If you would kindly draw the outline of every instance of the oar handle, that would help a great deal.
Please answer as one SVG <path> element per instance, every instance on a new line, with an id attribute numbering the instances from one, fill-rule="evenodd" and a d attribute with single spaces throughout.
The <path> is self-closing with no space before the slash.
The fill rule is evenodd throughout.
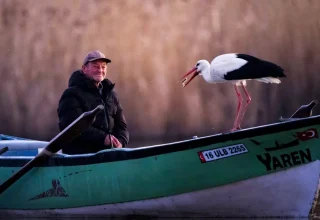
<path id="1" fill-rule="evenodd" d="M 7 146 L 1 149 L 0 150 L 0 155 L 1 155 L 8 151 L 9 149 Z"/>
<path id="2" fill-rule="evenodd" d="M 78 136 L 86 129 L 95 121 L 96 115 L 104 109 L 103 105 L 98 105 L 96 108 L 91 111 L 85 112 L 81 115 L 75 120 L 67 127 L 49 142 L 49 144 L 43 149 L 47 151 L 47 152 L 51 152 L 53 154 L 57 152 L 62 149 L 62 146 L 72 140 Z"/>

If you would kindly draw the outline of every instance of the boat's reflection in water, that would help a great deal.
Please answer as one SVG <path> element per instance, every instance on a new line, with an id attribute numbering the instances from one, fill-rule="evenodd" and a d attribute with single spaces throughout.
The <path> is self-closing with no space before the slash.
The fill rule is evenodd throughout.
<path id="1" fill-rule="evenodd" d="M 300 220 L 308 219 L 313 220 L 320 219 L 320 216 L 319 218 L 303 217 L 298 218 L 282 217 L 279 216 L 278 218 L 274 217 L 275 218 L 263 217 L 241 217 L 235 218 L 237 217 L 232 218 L 226 217 L 227 218 L 206 217 L 192 217 L 188 216 L 174 217 L 157 217 L 153 216 L 137 215 L 130 215 L 126 216 L 114 216 L 110 217 L 104 216 L 87 216 L 65 217 L 59 217 L 37 218 L 31 217 L 15 218 L 11 218 L 9 219 L 16 220 L 60 220 L 58 219 L 65 220 L 103 220 L 150 220 L 161 220 L 163 219 L 168 220 L 173 219 L 171 220 L 180 219 L 194 220 L 201 219 L 226 220 L 274 220 L 281 219 Z"/>

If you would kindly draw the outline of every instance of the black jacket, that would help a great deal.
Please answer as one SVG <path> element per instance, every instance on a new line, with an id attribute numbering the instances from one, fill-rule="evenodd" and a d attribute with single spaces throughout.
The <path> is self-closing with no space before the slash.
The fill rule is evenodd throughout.
<path id="1" fill-rule="evenodd" d="M 97 115 L 95 122 L 77 138 L 73 141 L 63 146 L 62 152 L 68 154 L 77 154 L 92 153 L 109 148 L 112 146 L 105 146 L 104 143 L 105 138 L 108 133 L 112 134 L 121 142 L 123 147 L 127 146 L 129 139 L 129 133 L 127 129 L 127 125 L 126 120 L 123 114 L 123 110 L 119 102 L 117 95 L 113 89 L 115 84 L 106 79 L 101 82 L 102 86 L 101 95 L 93 80 L 86 77 L 81 70 L 77 70 L 70 76 L 68 88 L 63 93 L 60 99 L 58 109 L 57 109 L 59 120 L 59 128 L 61 132 L 65 128 L 84 112 L 92 110 L 100 104 L 105 105 L 105 110 Z"/>

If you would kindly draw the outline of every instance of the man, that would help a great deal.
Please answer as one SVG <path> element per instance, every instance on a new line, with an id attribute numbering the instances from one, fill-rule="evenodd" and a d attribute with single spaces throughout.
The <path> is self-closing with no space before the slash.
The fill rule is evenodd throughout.
<path id="1" fill-rule="evenodd" d="M 129 140 L 129 134 L 125 117 L 116 92 L 113 90 L 115 85 L 110 80 L 106 79 L 107 70 L 107 66 L 111 61 L 110 59 L 106 58 L 104 54 L 99 51 L 91 51 L 85 58 L 81 70 L 74 71 L 69 80 L 68 88 L 63 93 L 60 99 L 58 107 L 59 127 L 61 131 L 65 128 L 84 112 L 92 110 L 102 103 L 105 107 L 104 112 L 98 114 L 94 123 L 78 137 L 64 146 L 62 152 L 66 154 L 77 154 L 94 153 L 101 150 L 113 147 L 118 148 L 126 147 Z"/>

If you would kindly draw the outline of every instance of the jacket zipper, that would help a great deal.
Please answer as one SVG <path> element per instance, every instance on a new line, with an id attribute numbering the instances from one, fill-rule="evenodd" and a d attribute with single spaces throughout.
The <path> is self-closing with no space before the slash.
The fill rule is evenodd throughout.
<path id="1" fill-rule="evenodd" d="M 104 115 L 107 122 L 107 132 L 108 130 L 107 134 L 109 135 L 111 146 L 111 148 L 114 148 L 113 145 L 111 138 L 110 122 L 109 118 L 106 112 L 106 104 L 103 99 L 102 95 L 99 93 L 100 97 L 101 100 L 104 107 Z M 108 100 L 109 96 L 106 96 L 106 100 Z"/>

